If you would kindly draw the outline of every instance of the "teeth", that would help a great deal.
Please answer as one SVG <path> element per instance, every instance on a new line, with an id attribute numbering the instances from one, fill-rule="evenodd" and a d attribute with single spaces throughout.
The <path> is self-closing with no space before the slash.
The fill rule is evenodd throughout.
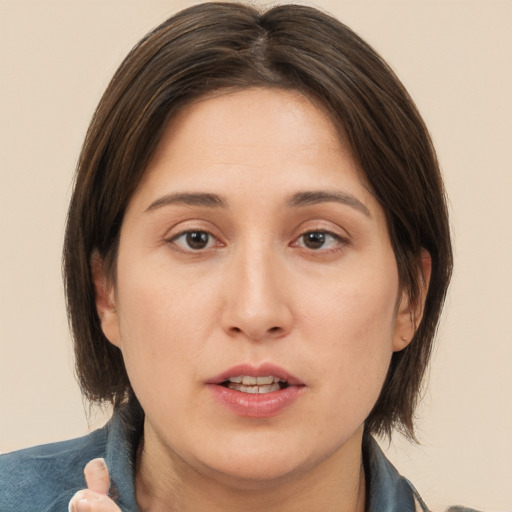
<path id="1" fill-rule="evenodd" d="M 251 385 L 247 386 L 242 384 L 234 383 L 230 382 L 228 385 L 228 388 L 238 391 L 247 393 L 254 394 L 268 393 L 280 390 L 280 386 L 277 382 L 270 385 Z"/>
<path id="2" fill-rule="evenodd" d="M 247 376 L 239 375 L 241 376 L 230 377 L 228 382 L 240 384 L 241 382 L 245 386 L 252 386 L 257 385 L 259 386 L 270 385 L 274 383 L 282 382 L 282 380 L 276 377 L 272 376 L 255 377 L 251 376 Z"/>
<path id="3" fill-rule="evenodd" d="M 231 377 L 227 380 L 228 388 L 242 392 L 255 394 L 258 393 L 267 393 L 277 391 L 281 389 L 280 383 L 286 382 L 279 378 L 274 376 L 265 376 L 257 377 L 240 375 L 240 376 Z"/>
<path id="4" fill-rule="evenodd" d="M 256 384 L 261 386 L 268 385 L 272 384 L 274 381 L 274 377 L 272 376 L 267 376 L 265 377 L 258 377 L 254 380 L 256 380 Z M 244 380 L 244 385 L 245 383 L 245 378 Z"/>

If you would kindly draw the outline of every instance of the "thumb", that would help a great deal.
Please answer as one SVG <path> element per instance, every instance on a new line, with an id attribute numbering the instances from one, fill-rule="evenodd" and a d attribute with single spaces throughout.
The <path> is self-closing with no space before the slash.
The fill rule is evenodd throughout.
<path id="1" fill-rule="evenodd" d="M 88 462 L 84 469 L 84 473 L 88 489 L 100 494 L 107 494 L 110 485 L 108 469 L 103 458 L 97 458 Z"/>

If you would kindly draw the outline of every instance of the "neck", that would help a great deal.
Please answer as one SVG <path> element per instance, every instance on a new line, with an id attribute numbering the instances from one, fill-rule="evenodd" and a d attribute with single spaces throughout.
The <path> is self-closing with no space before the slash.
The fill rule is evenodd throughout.
<path id="1" fill-rule="evenodd" d="M 314 466 L 292 475 L 286 475 L 278 480 L 251 482 L 240 481 L 232 476 L 220 475 L 211 470 L 193 468 L 176 454 L 159 445 L 147 434 L 140 444 L 136 472 L 136 492 L 138 505 L 142 512 L 227 512 L 243 510 L 247 512 L 296 512 L 301 509 L 310 512 L 364 512 L 366 488 L 361 449 L 362 428 L 339 449 Z"/>

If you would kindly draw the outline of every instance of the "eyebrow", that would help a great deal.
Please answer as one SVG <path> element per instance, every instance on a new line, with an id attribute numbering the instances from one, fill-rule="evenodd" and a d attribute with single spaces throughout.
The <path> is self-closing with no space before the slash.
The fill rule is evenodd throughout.
<path id="1" fill-rule="evenodd" d="M 328 202 L 336 202 L 354 208 L 371 219 L 371 215 L 367 207 L 353 195 L 345 193 L 326 191 L 306 191 L 293 194 L 286 203 L 286 206 L 290 208 L 298 208 L 306 206 Z M 212 208 L 228 208 L 227 202 L 222 196 L 211 193 L 174 193 L 168 194 L 154 201 L 145 211 L 151 211 L 171 205 L 202 206 Z"/>
<path id="2" fill-rule="evenodd" d="M 172 194 L 168 194 L 154 201 L 145 211 L 151 211 L 165 206 L 172 205 L 205 206 L 203 207 L 218 208 L 227 208 L 227 204 L 226 200 L 217 194 L 207 193 L 176 193 Z"/>
<path id="3" fill-rule="evenodd" d="M 292 195 L 287 204 L 288 207 L 300 207 L 322 203 L 329 202 L 335 202 L 354 208 L 368 217 L 371 218 L 370 211 L 361 201 L 351 194 L 345 193 L 327 191 L 323 191 L 314 191 L 300 192 Z"/>

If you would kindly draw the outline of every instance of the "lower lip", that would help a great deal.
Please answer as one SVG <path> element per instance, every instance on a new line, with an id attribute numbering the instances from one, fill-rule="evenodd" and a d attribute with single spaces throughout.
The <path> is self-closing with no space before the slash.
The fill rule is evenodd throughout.
<path id="1" fill-rule="evenodd" d="M 302 392 L 305 386 L 290 386 L 284 389 L 267 393 L 256 394 L 243 392 L 235 390 L 216 384 L 207 384 L 216 399 L 224 406 L 232 412 L 240 416 L 258 418 L 266 418 L 276 416 L 295 402 Z"/>

